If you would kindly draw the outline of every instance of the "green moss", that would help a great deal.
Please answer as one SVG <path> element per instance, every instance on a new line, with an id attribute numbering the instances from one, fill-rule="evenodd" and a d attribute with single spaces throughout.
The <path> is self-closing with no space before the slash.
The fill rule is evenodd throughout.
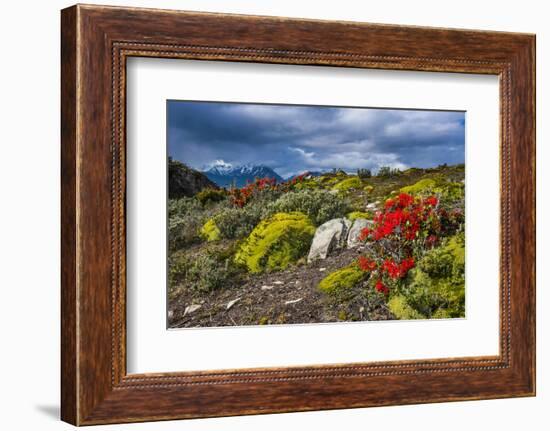
<path id="1" fill-rule="evenodd" d="M 412 185 L 403 187 L 399 190 L 404 193 L 415 194 L 428 194 L 433 192 L 437 184 L 435 180 L 429 178 L 425 178 Z"/>
<path id="2" fill-rule="evenodd" d="M 368 185 L 364 187 L 363 190 L 369 193 L 372 193 L 374 191 L 374 187 L 372 185 Z"/>
<path id="3" fill-rule="evenodd" d="M 435 188 L 434 187 L 434 192 L 439 195 L 443 199 L 447 201 L 455 201 L 459 199 L 464 198 L 464 183 L 450 182 L 447 181 L 440 184 Z"/>
<path id="4" fill-rule="evenodd" d="M 215 220 L 213 219 L 209 219 L 202 227 L 200 231 L 202 237 L 208 241 L 216 241 L 220 239 L 220 231 L 216 224 Z"/>
<path id="5" fill-rule="evenodd" d="M 351 220 L 353 221 L 360 218 L 366 219 L 370 219 L 372 218 L 372 214 L 367 212 L 358 211 L 355 211 L 348 213 L 346 217 Z"/>
<path id="6" fill-rule="evenodd" d="M 269 324 L 269 318 L 267 316 L 263 316 L 259 319 L 258 324 L 261 325 L 265 325 Z"/>
<path id="7" fill-rule="evenodd" d="M 464 184 L 460 182 L 454 182 L 450 181 L 442 175 L 437 175 L 432 178 L 425 178 L 412 185 L 400 188 L 400 192 L 418 195 L 422 195 L 437 194 L 444 202 L 453 202 L 464 198 Z"/>
<path id="8" fill-rule="evenodd" d="M 391 298 L 388 303 L 388 307 L 397 319 L 404 320 L 420 319 L 424 319 L 426 317 L 409 305 L 405 296 L 401 295 L 396 295 Z"/>
<path id="9" fill-rule="evenodd" d="M 459 234 L 450 238 L 440 247 L 430 250 L 418 263 L 418 267 L 411 271 L 410 297 L 409 302 L 415 308 L 434 318 L 465 317 L 465 279 L 464 275 L 465 259 L 464 234 Z"/>
<path id="10" fill-rule="evenodd" d="M 348 317 L 348 315 L 345 310 L 340 310 L 338 313 L 338 319 L 342 321 L 346 321 Z"/>
<path id="11" fill-rule="evenodd" d="M 355 176 L 344 179 L 344 180 L 339 182 L 335 185 L 333 186 L 333 190 L 344 191 L 348 191 L 352 189 L 358 189 L 362 187 L 362 183 L 359 177 Z"/>
<path id="12" fill-rule="evenodd" d="M 305 214 L 298 212 L 277 213 L 257 225 L 241 246 L 235 257 L 235 261 L 246 266 L 251 273 L 259 273 L 265 271 L 282 270 L 305 255 L 309 249 L 315 230 L 313 223 Z"/>
<path id="13" fill-rule="evenodd" d="M 349 266 L 331 273 L 320 282 L 318 287 L 323 292 L 330 295 L 338 295 L 346 292 L 358 284 L 363 278 L 365 273 L 359 269 L 356 265 L 351 265 Z"/>

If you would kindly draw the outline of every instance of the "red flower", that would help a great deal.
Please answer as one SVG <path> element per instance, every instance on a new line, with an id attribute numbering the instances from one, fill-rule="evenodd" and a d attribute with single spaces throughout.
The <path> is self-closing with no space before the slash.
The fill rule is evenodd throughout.
<path id="1" fill-rule="evenodd" d="M 415 266 L 415 262 L 413 257 L 409 257 L 401 261 L 399 269 L 401 277 L 405 277 L 410 269 L 411 269 Z"/>
<path id="2" fill-rule="evenodd" d="M 413 195 L 412 197 L 411 195 L 404 193 L 400 193 L 398 197 L 399 201 L 399 205 L 401 208 L 405 208 L 412 204 L 414 201 Z"/>
<path id="3" fill-rule="evenodd" d="M 405 277 L 410 269 L 414 267 L 415 263 L 414 262 L 414 258 L 410 257 L 402 260 L 398 265 L 394 260 L 390 258 L 385 260 L 382 267 L 386 272 L 390 278 L 395 279 L 399 279 Z"/>
<path id="4" fill-rule="evenodd" d="M 431 196 L 424 199 L 424 203 L 429 206 L 436 207 L 439 201 L 438 198 L 434 196 Z"/>
<path id="5" fill-rule="evenodd" d="M 392 279 L 395 279 L 400 278 L 400 270 L 399 265 L 398 265 L 390 258 L 391 259 L 386 259 L 383 263 L 382 267 Z"/>
<path id="6" fill-rule="evenodd" d="M 364 256 L 360 256 L 358 260 L 358 264 L 361 270 L 366 271 L 372 271 L 376 269 L 377 265 L 375 261 L 367 258 Z"/>
<path id="7" fill-rule="evenodd" d="M 381 280 L 378 280 L 375 286 L 375 289 L 379 292 L 384 294 L 385 295 L 389 294 L 389 288 L 383 284 Z"/>
<path id="8" fill-rule="evenodd" d="M 362 241 L 366 240 L 370 234 L 371 232 L 371 230 L 367 227 L 366 227 L 362 229 L 359 236 L 359 240 Z"/>

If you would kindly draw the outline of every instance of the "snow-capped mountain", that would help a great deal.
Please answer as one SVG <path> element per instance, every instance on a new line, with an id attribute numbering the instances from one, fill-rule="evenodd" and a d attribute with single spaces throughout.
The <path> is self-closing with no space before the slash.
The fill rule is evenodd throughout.
<path id="1" fill-rule="evenodd" d="M 241 187 L 245 185 L 249 182 L 253 182 L 257 178 L 275 178 L 279 182 L 284 180 L 274 170 L 264 165 L 259 165 L 247 164 L 239 166 L 234 166 L 221 160 L 216 160 L 208 169 L 203 172 L 208 178 L 219 186 L 228 188 L 232 186 Z"/>

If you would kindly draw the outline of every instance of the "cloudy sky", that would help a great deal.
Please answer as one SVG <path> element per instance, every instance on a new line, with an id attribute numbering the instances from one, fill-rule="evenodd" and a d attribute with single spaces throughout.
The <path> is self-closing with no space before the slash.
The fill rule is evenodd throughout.
<path id="1" fill-rule="evenodd" d="M 206 169 L 217 161 L 238 165 L 250 163 L 267 165 L 284 177 L 307 171 L 325 171 L 337 167 L 353 173 L 359 168 L 369 168 L 375 171 L 382 165 L 400 168 L 415 167 L 428 167 L 444 163 L 450 164 L 465 163 L 465 117 L 464 112 L 403 110 L 284 105 L 248 104 L 210 102 L 168 101 L 168 154 L 198 170 Z"/>

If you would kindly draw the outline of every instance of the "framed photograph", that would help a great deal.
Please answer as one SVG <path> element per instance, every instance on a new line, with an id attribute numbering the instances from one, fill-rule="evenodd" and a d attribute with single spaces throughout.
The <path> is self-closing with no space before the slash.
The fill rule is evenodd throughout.
<path id="1" fill-rule="evenodd" d="M 62 10 L 62 401 L 62 420 L 82 425 L 528 396 L 535 395 L 535 35 L 81 5 Z"/>

